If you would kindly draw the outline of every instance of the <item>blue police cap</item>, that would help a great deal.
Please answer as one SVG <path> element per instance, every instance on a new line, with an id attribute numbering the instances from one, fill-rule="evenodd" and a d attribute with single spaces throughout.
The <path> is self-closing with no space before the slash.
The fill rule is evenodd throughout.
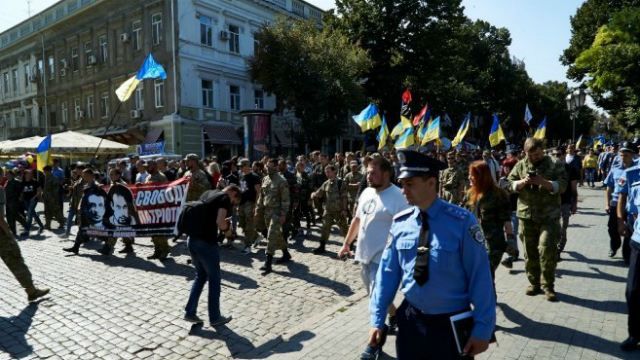
<path id="1" fill-rule="evenodd" d="M 407 178 L 426 175 L 437 176 L 439 171 L 447 168 L 446 164 L 425 154 L 410 150 L 398 150 L 397 155 L 398 161 L 400 165 L 400 174 L 398 175 L 398 179 L 402 179 Z"/>

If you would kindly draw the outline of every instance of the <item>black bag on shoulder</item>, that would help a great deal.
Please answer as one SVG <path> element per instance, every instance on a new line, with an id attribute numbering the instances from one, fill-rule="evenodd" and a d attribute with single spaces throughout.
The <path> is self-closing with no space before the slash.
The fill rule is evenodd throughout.
<path id="1" fill-rule="evenodd" d="M 178 233 L 177 237 L 179 237 L 183 234 L 193 237 L 205 238 L 206 232 L 205 234 L 206 214 L 206 207 L 204 202 L 199 200 L 191 201 L 184 204 L 181 212 L 177 220 L 177 229 Z"/>

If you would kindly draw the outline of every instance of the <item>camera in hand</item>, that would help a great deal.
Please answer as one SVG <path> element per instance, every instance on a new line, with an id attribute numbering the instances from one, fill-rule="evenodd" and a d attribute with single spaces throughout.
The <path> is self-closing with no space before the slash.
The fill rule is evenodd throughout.
<path id="1" fill-rule="evenodd" d="M 533 177 L 537 176 L 537 172 L 535 171 L 528 171 L 528 173 L 527 173 L 529 177 Z"/>

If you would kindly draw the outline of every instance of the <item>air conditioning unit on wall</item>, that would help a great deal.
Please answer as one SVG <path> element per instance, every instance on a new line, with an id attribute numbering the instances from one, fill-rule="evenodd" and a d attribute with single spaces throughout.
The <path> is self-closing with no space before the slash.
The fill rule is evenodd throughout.
<path id="1" fill-rule="evenodd" d="M 120 36 L 121 43 L 122 42 L 128 42 L 130 38 L 129 34 L 127 33 L 122 33 Z"/>
<path id="2" fill-rule="evenodd" d="M 225 30 L 221 30 L 223 31 L 220 31 L 219 36 L 220 40 L 228 40 L 229 38 L 229 32 Z"/>
<path id="3" fill-rule="evenodd" d="M 131 110 L 130 113 L 131 118 L 132 118 L 136 119 L 141 117 L 141 111 L 139 110 Z"/>

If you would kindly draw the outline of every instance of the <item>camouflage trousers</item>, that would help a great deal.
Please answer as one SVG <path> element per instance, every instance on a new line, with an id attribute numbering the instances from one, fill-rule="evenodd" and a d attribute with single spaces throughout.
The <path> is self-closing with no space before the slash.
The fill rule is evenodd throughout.
<path id="1" fill-rule="evenodd" d="M 264 209 L 264 223 L 267 229 L 267 254 L 274 255 L 276 250 L 287 250 L 287 244 L 283 236 L 282 229 L 282 225 L 280 222 L 280 214 L 272 209 Z"/>
<path id="2" fill-rule="evenodd" d="M 561 232 L 560 239 L 558 245 L 558 249 L 561 253 L 563 251 L 566 245 L 567 241 L 567 231 L 571 214 L 571 204 L 561 204 Z"/>
<path id="3" fill-rule="evenodd" d="M 21 251 L 15 238 L 9 234 L 0 234 L 0 257 L 24 289 L 28 292 L 33 289 L 33 283 L 30 271 L 24 262 Z"/>
<path id="4" fill-rule="evenodd" d="M 66 222 L 63 215 L 62 209 L 59 202 L 53 199 L 49 199 L 44 201 L 45 225 L 45 227 L 50 227 L 52 220 L 56 220 L 60 225 L 60 226 L 64 226 Z"/>
<path id="5" fill-rule="evenodd" d="M 322 222 L 320 242 L 324 244 L 328 240 L 333 224 L 337 224 L 340 229 L 342 236 L 346 236 L 348 229 L 347 219 L 345 215 L 344 217 L 341 212 L 325 212 L 323 216 Z"/>
<path id="6" fill-rule="evenodd" d="M 486 241 L 486 246 L 488 254 L 491 270 L 492 276 L 495 280 L 495 272 L 499 265 L 507 247 L 507 244 L 501 224 L 497 224 L 494 226 L 483 226 L 483 231 L 485 235 Z"/>
<path id="7" fill-rule="evenodd" d="M 165 256 L 169 254 L 170 250 L 170 245 L 169 247 L 168 240 L 169 238 L 165 236 L 152 236 L 151 239 L 154 246 L 154 254 L 157 254 L 161 256 Z"/>
<path id="8" fill-rule="evenodd" d="M 118 238 L 110 237 L 105 240 L 108 246 L 115 246 Z M 134 243 L 134 238 L 126 237 L 128 238 L 123 238 L 121 239 L 123 244 L 128 245 L 133 245 Z"/>
<path id="9" fill-rule="evenodd" d="M 242 228 L 244 236 L 244 243 L 246 246 L 250 245 L 254 243 L 257 237 L 256 225 L 255 220 L 254 214 L 255 208 L 255 203 L 249 201 L 242 204 L 238 206 L 239 212 L 239 226 Z"/>
<path id="10" fill-rule="evenodd" d="M 557 262 L 557 250 L 560 234 L 560 223 L 558 218 L 540 222 L 519 218 L 519 234 L 524 246 L 525 270 L 529 281 L 532 285 L 537 286 L 541 284 L 540 280 L 542 275 L 542 287 L 553 289 Z"/>

